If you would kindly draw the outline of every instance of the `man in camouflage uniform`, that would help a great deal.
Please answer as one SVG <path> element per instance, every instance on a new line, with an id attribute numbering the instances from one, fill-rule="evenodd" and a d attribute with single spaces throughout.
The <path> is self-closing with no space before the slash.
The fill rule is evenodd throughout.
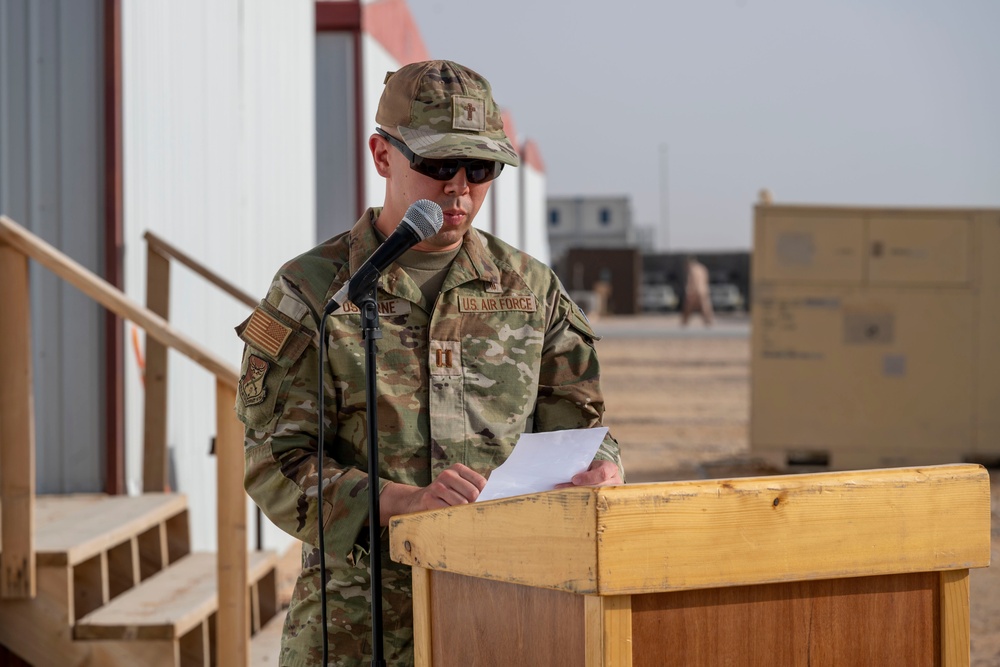
<path id="1" fill-rule="evenodd" d="M 437 234 L 421 241 L 382 276 L 377 294 L 383 335 L 378 344 L 378 396 L 380 525 L 396 514 L 473 502 L 485 484 L 485 476 L 508 457 L 520 433 L 601 426 L 604 408 L 592 328 L 547 266 L 471 225 L 492 181 L 504 165 L 519 164 L 485 78 L 451 61 L 411 64 L 388 76 L 376 118 L 380 129 L 368 139 L 375 166 L 386 181 L 385 206 L 368 210 L 349 232 L 333 238 L 281 267 L 262 303 L 237 331 L 246 344 L 236 411 L 246 426 L 246 490 L 274 523 L 304 542 L 302 568 L 285 623 L 280 663 L 288 667 L 320 664 L 322 645 L 317 539 L 317 387 L 318 344 L 326 345 L 327 363 L 323 369 L 326 443 L 323 482 L 330 658 L 333 665 L 369 664 L 371 645 L 364 342 L 357 308 L 349 303 L 328 318 L 326 341 L 318 341 L 319 318 L 329 300 L 395 228 L 413 201 L 426 198 L 442 206 L 445 224 Z M 383 527 L 384 645 L 388 665 L 413 664 L 410 569 L 389 560 L 387 530 Z M 573 478 L 573 485 L 623 483 L 617 442 L 608 435 L 591 467 Z"/>

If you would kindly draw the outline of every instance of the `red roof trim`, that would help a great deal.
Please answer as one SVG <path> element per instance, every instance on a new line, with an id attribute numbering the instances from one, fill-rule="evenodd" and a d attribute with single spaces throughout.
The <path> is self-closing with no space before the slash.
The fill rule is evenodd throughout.
<path id="1" fill-rule="evenodd" d="M 512 114 L 506 109 L 501 109 L 501 115 L 504 132 L 510 141 L 516 151 L 520 153 L 520 149 L 518 145 L 518 134 L 514 123 Z"/>
<path id="2" fill-rule="evenodd" d="M 400 65 L 429 60 L 429 55 L 418 28 L 408 7 L 405 0 L 379 0 L 365 5 L 361 9 L 361 22 L 363 30 L 379 42 Z"/>
<path id="3" fill-rule="evenodd" d="M 316 31 L 349 31 L 356 32 L 360 30 L 361 22 L 361 8 L 359 2 L 355 1 L 320 1 L 315 3 L 315 21 Z"/>
<path id="4" fill-rule="evenodd" d="M 522 166 L 528 166 L 541 173 L 545 173 L 545 167 L 542 159 L 541 152 L 538 146 L 534 141 L 530 140 L 526 140 L 520 152 Z"/>

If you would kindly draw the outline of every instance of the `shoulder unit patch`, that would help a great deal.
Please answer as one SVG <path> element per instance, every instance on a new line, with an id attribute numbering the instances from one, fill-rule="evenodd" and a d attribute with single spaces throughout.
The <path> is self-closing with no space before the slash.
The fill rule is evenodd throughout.
<path id="1" fill-rule="evenodd" d="M 252 406 L 262 403 L 266 397 L 266 391 L 264 380 L 270 364 L 260 357 L 250 354 L 247 359 L 246 371 L 240 381 L 239 390 L 245 406 Z"/>

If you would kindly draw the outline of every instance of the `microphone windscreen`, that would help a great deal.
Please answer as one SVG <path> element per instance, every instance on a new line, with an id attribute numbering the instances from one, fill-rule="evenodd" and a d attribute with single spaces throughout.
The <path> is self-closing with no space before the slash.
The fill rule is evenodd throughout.
<path id="1" fill-rule="evenodd" d="M 421 241 L 437 233 L 443 225 L 443 211 L 439 205 L 427 199 L 422 199 L 411 204 L 404 216 L 403 220 L 408 222 L 411 228 L 415 230 Z"/>

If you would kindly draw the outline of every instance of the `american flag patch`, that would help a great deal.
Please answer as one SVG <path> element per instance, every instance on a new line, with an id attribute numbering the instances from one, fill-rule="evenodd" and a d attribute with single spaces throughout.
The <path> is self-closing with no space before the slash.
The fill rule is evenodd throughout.
<path id="1" fill-rule="evenodd" d="M 253 312 L 244 332 L 246 340 L 273 357 L 279 355 L 292 331 L 292 330 L 267 313 L 258 308 Z"/>

